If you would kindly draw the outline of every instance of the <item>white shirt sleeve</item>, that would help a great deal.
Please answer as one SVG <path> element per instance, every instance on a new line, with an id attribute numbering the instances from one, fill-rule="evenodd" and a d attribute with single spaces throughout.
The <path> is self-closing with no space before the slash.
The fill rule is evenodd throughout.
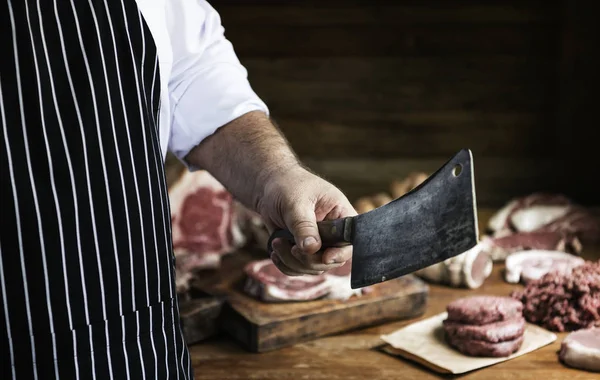
<path id="1" fill-rule="evenodd" d="M 204 0 L 167 0 L 166 5 L 166 22 L 172 49 L 172 67 L 168 84 L 171 121 L 171 129 L 168 147 L 171 152 L 181 160 L 194 147 L 220 127 L 250 111 L 259 110 L 268 114 L 268 108 L 252 89 L 247 77 L 247 72 L 240 62 L 230 41 L 225 38 L 220 16 L 214 8 Z"/>

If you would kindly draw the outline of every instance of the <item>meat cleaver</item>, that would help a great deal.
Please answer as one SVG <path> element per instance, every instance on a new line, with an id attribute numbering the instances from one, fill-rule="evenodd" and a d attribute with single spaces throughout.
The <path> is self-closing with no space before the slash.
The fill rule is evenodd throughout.
<path id="1" fill-rule="evenodd" d="M 351 287 L 355 289 L 386 281 L 408 274 L 458 255 L 474 247 L 479 239 L 472 153 L 467 149 L 462 149 L 422 183 L 411 191 L 387 204 L 363 214 L 317 223 L 322 243 L 322 249 L 336 246 L 352 245 Z M 271 243 L 276 238 L 284 238 L 294 244 L 294 237 L 287 229 L 277 229 L 270 235 L 267 248 L 268 252 L 272 252 Z"/>

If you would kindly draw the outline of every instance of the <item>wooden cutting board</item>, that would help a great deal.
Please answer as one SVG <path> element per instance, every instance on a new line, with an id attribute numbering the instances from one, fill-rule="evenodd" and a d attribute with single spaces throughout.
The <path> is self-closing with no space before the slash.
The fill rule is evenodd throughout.
<path id="1" fill-rule="evenodd" d="M 226 297 L 219 318 L 219 327 L 239 341 L 248 350 L 254 352 L 265 352 L 307 341 L 323 336 L 383 323 L 389 321 L 416 317 L 425 312 L 429 289 L 426 283 L 417 277 L 410 275 L 376 285 L 371 293 L 345 301 L 333 300 L 319 300 L 304 302 L 266 303 L 253 298 L 245 294 L 242 289 L 245 279 L 242 267 L 252 259 L 263 259 L 265 255 L 241 251 L 225 257 L 219 270 L 210 272 L 203 272 L 193 286 L 202 291 L 217 296 Z"/>

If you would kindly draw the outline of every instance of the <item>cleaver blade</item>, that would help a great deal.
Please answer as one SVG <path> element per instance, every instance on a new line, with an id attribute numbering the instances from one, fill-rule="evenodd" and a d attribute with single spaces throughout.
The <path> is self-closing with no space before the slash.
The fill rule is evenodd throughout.
<path id="1" fill-rule="evenodd" d="M 387 204 L 363 214 L 317 223 L 322 243 L 322 249 L 335 246 L 352 245 L 351 287 L 355 289 L 394 279 L 414 272 L 465 252 L 476 245 L 479 238 L 472 152 L 467 149 L 462 149 L 422 183 L 411 191 Z M 281 229 L 273 232 L 269 239 L 267 250 L 272 252 L 271 243 L 275 238 L 286 238 L 293 244 L 293 236 L 289 231 Z"/>

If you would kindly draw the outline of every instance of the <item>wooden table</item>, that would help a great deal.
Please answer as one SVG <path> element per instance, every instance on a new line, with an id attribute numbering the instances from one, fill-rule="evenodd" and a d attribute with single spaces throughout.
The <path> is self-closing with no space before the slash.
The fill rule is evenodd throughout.
<path id="1" fill-rule="evenodd" d="M 443 312 L 448 302 L 462 296 L 478 294 L 508 295 L 512 290 L 521 287 L 503 281 L 501 273 L 503 265 L 495 264 L 493 273 L 482 287 L 474 290 L 460 289 L 431 285 L 427 310 L 421 317 L 387 324 L 328 337 L 267 353 L 257 354 L 247 352 L 230 337 L 221 335 L 190 347 L 196 379 L 227 380 L 231 379 L 308 380 L 335 379 L 352 380 L 435 379 L 452 377 L 439 375 L 415 363 L 380 352 L 377 348 L 382 345 L 380 335 L 390 333 L 408 324 Z M 555 342 L 526 355 L 463 375 L 454 377 L 464 379 L 502 379 L 563 380 L 598 379 L 598 374 L 567 368 L 558 361 L 557 352 L 566 333 L 559 333 Z M 584 247 L 584 258 L 597 260 L 600 256 L 600 247 Z M 490 211 L 483 211 L 479 217 L 482 226 L 490 215 Z"/>

